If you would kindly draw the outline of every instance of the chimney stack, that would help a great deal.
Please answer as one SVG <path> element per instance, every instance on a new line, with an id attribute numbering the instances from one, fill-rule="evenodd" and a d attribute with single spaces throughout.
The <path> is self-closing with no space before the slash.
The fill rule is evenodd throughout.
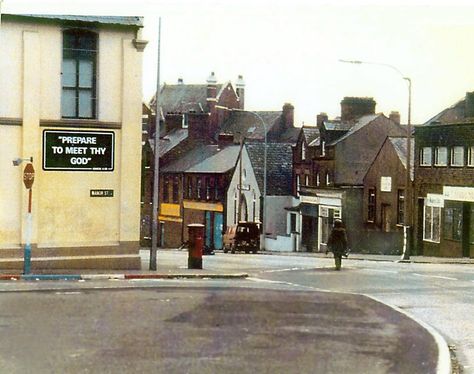
<path id="1" fill-rule="evenodd" d="M 239 75 L 236 84 L 236 93 L 239 99 L 239 109 L 244 110 L 245 96 L 245 83 L 242 75 Z"/>
<path id="2" fill-rule="evenodd" d="M 320 128 L 323 124 L 323 122 L 328 121 L 328 115 L 326 113 L 322 112 L 321 113 L 317 115 L 316 122 L 318 128 Z"/>
<path id="3" fill-rule="evenodd" d="M 184 84 L 183 80 L 184 79 L 180 77 L 179 79 L 178 77 L 178 85 L 183 85 Z"/>
<path id="4" fill-rule="evenodd" d="M 289 103 L 285 103 L 283 106 L 283 112 L 284 122 L 285 129 L 288 129 L 294 127 L 294 107 L 293 105 Z"/>
<path id="5" fill-rule="evenodd" d="M 341 120 L 343 123 L 348 122 L 352 122 L 357 121 L 361 117 L 365 115 L 375 114 L 375 109 L 376 103 L 373 98 L 367 97 L 345 97 L 341 102 Z"/>
<path id="6" fill-rule="evenodd" d="M 468 92 L 466 93 L 465 106 L 465 116 L 466 118 L 470 118 L 474 117 L 474 92 Z"/>
<path id="7" fill-rule="evenodd" d="M 389 114 L 389 119 L 396 123 L 400 125 L 400 113 L 397 111 L 391 111 L 390 116 Z"/>

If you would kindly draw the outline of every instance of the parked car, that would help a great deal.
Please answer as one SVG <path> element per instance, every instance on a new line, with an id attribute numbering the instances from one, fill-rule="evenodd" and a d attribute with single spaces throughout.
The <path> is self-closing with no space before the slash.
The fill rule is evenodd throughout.
<path id="1" fill-rule="evenodd" d="M 236 225 L 228 226 L 223 236 L 223 249 L 225 254 L 230 250 L 232 254 L 238 251 L 244 251 L 247 253 L 251 252 L 255 253 L 258 251 L 260 244 L 260 224 L 255 222 L 240 222 Z"/>

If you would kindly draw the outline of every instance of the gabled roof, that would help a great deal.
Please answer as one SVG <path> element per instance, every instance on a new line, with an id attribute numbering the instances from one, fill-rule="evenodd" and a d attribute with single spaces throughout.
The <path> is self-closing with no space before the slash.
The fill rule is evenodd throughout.
<path id="1" fill-rule="evenodd" d="M 184 113 L 192 111 L 199 113 L 204 112 L 208 112 L 207 95 L 207 84 L 174 84 L 176 85 L 163 84 L 160 89 L 159 102 L 159 106 L 161 107 L 164 114 L 169 113 Z M 155 101 L 156 99 L 156 94 L 150 102 L 150 107 L 155 109 L 156 105 Z M 220 90 L 221 85 L 217 85 L 217 90 Z"/>
<path id="2" fill-rule="evenodd" d="M 237 145 L 231 145 L 223 148 L 213 144 L 193 143 L 194 147 L 188 150 L 178 157 L 174 159 L 160 170 L 163 172 L 174 173 L 180 173 L 184 172 L 193 173 L 223 173 L 228 171 L 235 167 L 239 152 L 240 147 Z"/>
<path id="3" fill-rule="evenodd" d="M 173 131 L 160 138 L 159 151 L 160 157 L 162 157 L 183 141 L 188 137 L 188 129 L 177 129 Z M 153 149 L 154 144 L 154 140 L 151 138 L 150 143 Z"/>
<path id="4" fill-rule="evenodd" d="M 350 127 L 349 131 L 339 138 L 333 142 L 327 145 L 334 145 L 345 140 L 347 138 L 373 121 L 379 117 L 379 116 L 383 116 L 383 114 L 375 114 L 371 115 L 366 115 L 358 119 L 358 121 Z"/>
<path id="5" fill-rule="evenodd" d="M 283 196 L 291 195 L 292 191 L 292 144 L 288 143 L 267 143 L 267 195 L 272 196 L 278 195 Z M 248 143 L 246 146 L 255 176 L 260 190 L 263 194 L 264 176 L 264 157 L 265 143 Z"/>
<path id="6" fill-rule="evenodd" d="M 196 164 L 187 170 L 187 172 L 192 173 L 223 173 L 227 172 L 235 167 L 237 160 L 239 156 L 240 146 L 238 145 L 234 145 L 228 146 L 219 150 L 218 145 L 206 146 L 210 151 L 214 153 L 209 157 Z"/>
<path id="7" fill-rule="evenodd" d="M 398 157 L 405 168 L 407 167 L 407 137 L 388 137 L 388 140 L 392 145 L 396 152 Z M 410 139 L 411 144 L 410 159 L 410 177 L 413 182 L 414 179 L 414 157 L 415 153 L 414 148 L 414 138 Z"/>
<path id="8" fill-rule="evenodd" d="M 328 131 L 348 131 L 353 127 L 354 123 L 352 122 L 346 122 L 344 123 L 340 121 L 331 120 L 333 121 L 324 121 L 323 124 L 324 128 Z"/>
<path id="9" fill-rule="evenodd" d="M 302 131 L 308 145 L 312 143 L 315 139 L 319 138 L 320 134 L 319 129 L 315 126 L 303 126 L 302 129 Z"/>
<path id="10" fill-rule="evenodd" d="M 143 17 L 135 16 L 96 16 L 74 15 L 56 15 L 34 14 L 2 14 L 2 17 L 9 18 L 14 18 L 27 20 L 50 21 L 83 23 L 99 25 L 100 24 L 105 25 L 128 26 L 143 27 Z"/>
<path id="11" fill-rule="evenodd" d="M 236 140 L 241 141 L 239 139 L 242 135 L 249 139 L 256 139 L 263 140 L 265 135 L 264 126 L 258 116 L 253 112 L 235 109 L 231 111 L 229 118 L 224 122 L 221 128 L 221 133 L 233 134 L 236 135 Z M 257 111 L 256 113 L 260 116 L 265 123 L 267 133 L 271 130 L 276 123 L 280 120 L 282 113 L 281 111 Z"/>

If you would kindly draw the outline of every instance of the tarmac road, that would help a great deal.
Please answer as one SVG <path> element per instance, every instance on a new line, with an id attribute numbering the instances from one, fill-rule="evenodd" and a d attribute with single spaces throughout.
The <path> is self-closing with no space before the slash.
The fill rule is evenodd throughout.
<path id="1" fill-rule="evenodd" d="M 143 282 L 135 282 L 132 289 L 78 289 L 25 292 L 0 292 L 0 372 L 19 373 L 276 373 L 436 373 L 437 347 L 433 338 L 425 329 L 411 319 L 382 304 L 363 296 L 330 293 L 236 287 L 230 285 L 252 282 L 244 280 L 223 281 L 219 287 L 208 287 L 219 281 L 192 280 L 178 287 L 156 287 L 169 281 L 156 282 L 153 288 L 138 288 Z M 131 282 L 124 281 L 112 282 L 106 280 L 116 288 Z M 79 285 L 85 288 L 87 282 Z"/>

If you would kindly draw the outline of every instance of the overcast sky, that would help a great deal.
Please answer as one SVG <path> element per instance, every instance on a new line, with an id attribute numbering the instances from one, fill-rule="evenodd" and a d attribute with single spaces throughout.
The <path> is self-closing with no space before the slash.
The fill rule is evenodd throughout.
<path id="1" fill-rule="evenodd" d="M 3 0 L 2 13 L 84 14 L 97 15 L 140 15 L 145 17 L 144 38 L 150 41 L 144 53 L 144 100 L 148 101 L 155 91 L 156 75 L 158 16 L 162 18 L 161 41 L 161 82 L 175 83 L 180 76 L 187 83 L 204 83 L 210 72 L 214 71 L 219 82 L 235 81 L 239 74 L 243 75 L 246 85 L 246 108 L 250 110 L 280 110 L 286 101 L 295 105 L 296 124 L 314 124 L 316 115 L 324 111 L 332 118 L 340 115 L 340 101 L 345 96 L 373 96 L 377 103 L 376 111 L 388 115 L 391 110 L 398 110 L 406 122 L 408 105 L 408 88 L 401 75 L 410 77 L 413 83 L 412 123 L 422 123 L 463 97 L 467 91 L 474 91 L 474 5 L 459 0 L 443 1 L 430 0 L 386 1 L 251 0 L 236 1 L 214 0 L 85 0 L 75 1 L 53 0 Z M 375 65 L 356 65 L 340 63 L 339 59 L 353 59 L 390 64 L 397 68 L 402 75 L 389 68 Z"/>

